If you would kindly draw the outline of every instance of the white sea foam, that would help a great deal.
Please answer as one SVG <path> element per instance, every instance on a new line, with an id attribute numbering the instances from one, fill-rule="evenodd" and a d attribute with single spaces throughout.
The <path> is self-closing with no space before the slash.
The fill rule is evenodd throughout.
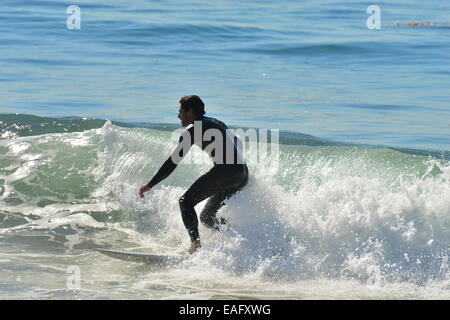
<path id="1" fill-rule="evenodd" d="M 136 287 L 143 288 L 154 283 L 164 287 L 180 278 L 180 285 L 208 296 L 233 297 L 237 296 L 264 297 L 265 288 L 273 291 L 273 296 L 302 297 L 303 285 L 320 286 L 323 280 L 341 290 L 357 287 L 361 297 L 390 295 L 385 290 L 402 290 L 401 286 L 427 286 L 435 297 L 449 286 L 448 247 L 450 241 L 450 198 L 442 196 L 450 192 L 447 162 L 417 157 L 386 149 L 372 149 L 290 146 L 281 148 L 281 161 L 278 171 L 264 171 L 264 166 L 250 166 L 250 178 L 247 187 L 228 200 L 218 214 L 227 219 L 231 227 L 220 232 L 212 231 L 201 225 L 202 249 L 181 264 L 161 270 L 160 278 L 143 279 Z M 21 160 L 23 165 L 12 173 L 8 183 L 15 193 L 3 193 L 1 208 L 3 213 L 21 212 L 28 222 L 3 229 L 2 236 L 41 231 L 59 234 L 71 252 L 88 239 L 84 230 L 96 230 L 89 238 L 92 242 L 121 249 L 127 246 L 146 248 L 149 252 L 171 252 L 187 247 L 189 240 L 178 208 L 178 200 L 193 181 L 210 167 L 206 164 L 198 165 L 180 164 L 172 175 L 140 199 L 137 194 L 140 185 L 147 182 L 170 154 L 174 144 L 168 133 L 142 129 L 123 129 L 107 123 L 103 128 L 79 134 L 67 134 L 30 140 L 31 148 L 10 156 Z M 237 291 L 224 288 L 231 283 L 239 284 Z M 115 212 L 117 222 L 110 223 L 111 212 Z M 326 293 L 317 288 L 317 296 L 327 297 Z M 199 214 L 206 202 L 201 202 L 196 208 Z M 180 287 L 176 297 L 182 297 L 185 291 Z M 89 143 L 71 143 L 78 138 Z M 193 148 L 190 152 L 202 152 Z"/>

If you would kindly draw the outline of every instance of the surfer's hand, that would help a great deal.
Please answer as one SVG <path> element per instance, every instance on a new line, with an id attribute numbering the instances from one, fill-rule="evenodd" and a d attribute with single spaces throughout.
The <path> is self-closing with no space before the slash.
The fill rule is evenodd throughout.
<path id="1" fill-rule="evenodd" d="M 146 184 L 147 185 L 143 185 L 140 187 L 139 194 L 140 198 L 143 198 L 144 197 L 144 193 L 150 190 L 151 188 Z"/>

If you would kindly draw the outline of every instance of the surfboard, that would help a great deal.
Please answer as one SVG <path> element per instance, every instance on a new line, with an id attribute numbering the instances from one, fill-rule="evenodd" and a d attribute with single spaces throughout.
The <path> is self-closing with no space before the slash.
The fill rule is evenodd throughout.
<path id="1" fill-rule="evenodd" d="M 119 251 L 104 249 L 93 249 L 96 251 L 110 257 L 122 260 L 129 261 L 146 263 L 159 264 L 169 264 L 176 263 L 180 262 L 187 257 L 183 255 L 162 255 L 132 252 Z"/>

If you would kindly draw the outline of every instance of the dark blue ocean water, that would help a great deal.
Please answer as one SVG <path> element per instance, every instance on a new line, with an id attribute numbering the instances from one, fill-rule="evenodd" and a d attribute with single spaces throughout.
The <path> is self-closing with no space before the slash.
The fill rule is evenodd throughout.
<path id="1" fill-rule="evenodd" d="M 21 113 L 51 117 L 71 116 L 155 123 L 177 123 L 178 97 L 187 94 L 198 94 L 205 100 L 208 114 L 217 117 L 234 126 L 269 128 L 290 130 L 336 141 L 422 149 L 449 150 L 450 114 L 450 3 L 446 1 L 380 1 L 375 3 L 362 1 L 163 1 L 149 0 L 121 1 L 1 0 L 0 5 L 0 82 L 1 86 L 0 113 Z M 373 3 L 381 8 L 381 29 L 370 31 L 365 23 L 369 16 L 366 10 Z M 65 10 L 71 5 L 78 5 L 81 11 L 81 29 L 68 30 L 66 21 L 70 15 Z M 432 22 L 431 26 L 402 26 L 414 22 Z"/>

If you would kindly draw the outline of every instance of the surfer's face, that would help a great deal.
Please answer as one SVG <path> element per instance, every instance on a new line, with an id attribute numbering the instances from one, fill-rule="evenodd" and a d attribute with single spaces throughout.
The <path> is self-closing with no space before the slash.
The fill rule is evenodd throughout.
<path id="1" fill-rule="evenodd" d="M 181 105 L 180 104 L 178 117 L 181 121 L 181 123 L 183 127 L 187 126 L 192 123 L 195 119 L 193 112 L 193 109 L 186 110 L 181 107 Z"/>

